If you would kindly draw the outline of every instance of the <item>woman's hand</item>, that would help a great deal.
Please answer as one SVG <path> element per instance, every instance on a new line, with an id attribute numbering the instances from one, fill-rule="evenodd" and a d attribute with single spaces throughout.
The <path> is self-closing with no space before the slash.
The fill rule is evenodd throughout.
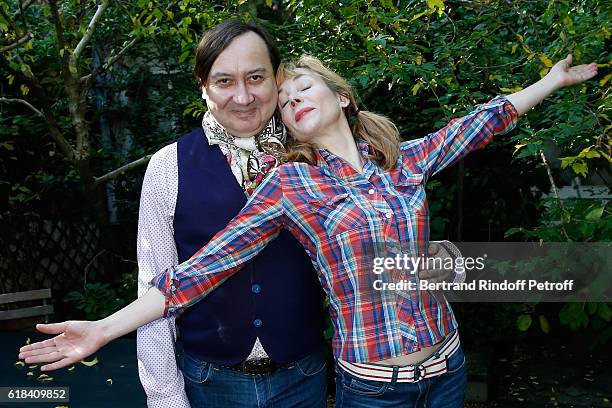
<path id="1" fill-rule="evenodd" d="M 593 78 L 597 73 L 597 67 L 596 63 L 585 64 L 573 67 L 571 67 L 572 60 L 572 56 L 568 55 L 566 58 L 556 63 L 545 77 L 528 87 L 505 97 L 513 104 L 517 111 L 518 115 L 522 115 L 538 104 L 552 93 L 563 87 L 578 84 Z"/>
<path id="2" fill-rule="evenodd" d="M 564 59 L 556 63 L 551 69 L 544 79 L 550 81 L 554 84 L 556 89 L 581 83 L 594 77 L 597 73 L 597 63 L 584 64 L 572 67 L 573 58 L 571 54 Z"/>
<path id="3" fill-rule="evenodd" d="M 66 321 L 66 322 L 50 324 L 38 324 L 37 328 L 40 332 L 48 334 L 57 334 L 57 336 L 47 340 L 24 346 L 20 349 L 19 359 L 25 359 L 25 363 L 53 363 L 41 366 L 41 371 L 48 371 L 57 369 L 71 365 L 89 356 L 102 347 L 108 342 L 103 329 L 99 321 Z"/>

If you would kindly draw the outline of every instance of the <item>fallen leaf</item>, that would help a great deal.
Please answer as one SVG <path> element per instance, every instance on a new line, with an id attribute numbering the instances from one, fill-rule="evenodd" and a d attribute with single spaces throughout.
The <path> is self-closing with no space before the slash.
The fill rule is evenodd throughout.
<path id="1" fill-rule="evenodd" d="M 41 374 L 37 379 L 40 381 L 45 382 L 54 380 L 52 379 L 54 378 L 50 376 L 45 374 Z"/>
<path id="2" fill-rule="evenodd" d="M 106 380 L 106 382 L 108 385 L 112 385 L 113 384 L 113 380 L 110 378 Z"/>
<path id="3" fill-rule="evenodd" d="M 84 365 L 90 367 L 95 365 L 99 362 L 96 356 L 93 360 L 89 361 L 81 360 L 80 362 Z"/>
<path id="4" fill-rule="evenodd" d="M 25 367 L 25 363 L 21 361 L 18 361 L 13 364 L 16 366 Z"/>
<path id="5" fill-rule="evenodd" d="M 69 368 L 68 369 L 69 372 L 71 372 L 75 370 L 75 366 L 74 365 Z"/>

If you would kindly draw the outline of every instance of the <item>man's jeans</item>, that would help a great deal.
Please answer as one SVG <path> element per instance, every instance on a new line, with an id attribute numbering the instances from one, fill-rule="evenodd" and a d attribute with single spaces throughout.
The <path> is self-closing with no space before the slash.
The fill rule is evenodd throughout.
<path id="1" fill-rule="evenodd" d="M 460 347 L 448 360 L 448 372 L 438 376 L 423 379 L 415 383 L 406 383 L 370 381 L 353 376 L 336 365 L 336 408 L 376 408 L 380 407 L 441 408 L 462 408 L 464 404 L 465 389 L 467 382 L 467 376 L 464 353 Z"/>
<path id="2" fill-rule="evenodd" d="M 325 351 L 323 350 L 312 354 L 284 368 L 278 370 L 270 375 L 248 375 L 213 364 L 197 360 L 185 354 L 183 358 L 183 370 L 186 392 L 192 408 L 248 408 L 282 408 L 289 407 L 326 408 L 327 383 L 326 378 Z"/>

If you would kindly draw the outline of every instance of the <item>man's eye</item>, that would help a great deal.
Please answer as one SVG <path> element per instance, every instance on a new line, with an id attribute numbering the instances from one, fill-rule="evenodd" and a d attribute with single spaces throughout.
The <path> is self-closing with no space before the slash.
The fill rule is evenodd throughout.
<path id="1" fill-rule="evenodd" d="M 288 101 L 281 102 L 281 108 L 283 108 L 287 105 L 289 101 L 287 100 Z"/>
<path id="2" fill-rule="evenodd" d="M 217 84 L 222 85 L 226 85 L 230 83 L 230 79 L 226 78 L 222 78 L 222 79 L 217 80 Z"/>
<path id="3" fill-rule="evenodd" d="M 260 81 L 264 79 L 265 78 L 261 75 L 257 74 L 258 75 L 252 75 L 251 78 L 252 81 Z"/>
<path id="4" fill-rule="evenodd" d="M 311 85 L 308 85 L 306 86 L 299 91 L 304 91 L 310 89 L 311 87 Z"/>

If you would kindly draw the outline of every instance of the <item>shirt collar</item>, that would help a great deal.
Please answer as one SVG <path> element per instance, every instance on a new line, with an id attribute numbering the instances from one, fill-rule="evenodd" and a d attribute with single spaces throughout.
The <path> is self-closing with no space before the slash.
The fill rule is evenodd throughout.
<path id="1" fill-rule="evenodd" d="M 369 178 L 372 172 L 372 167 L 373 163 L 370 158 L 374 155 L 374 151 L 365 140 L 357 140 L 356 143 L 363 159 L 364 164 L 363 173 L 357 172 L 348 162 L 324 148 L 314 148 L 315 156 L 317 161 L 317 165 L 326 173 L 330 176 L 335 178 L 350 179 L 350 180 L 364 177 Z"/>

